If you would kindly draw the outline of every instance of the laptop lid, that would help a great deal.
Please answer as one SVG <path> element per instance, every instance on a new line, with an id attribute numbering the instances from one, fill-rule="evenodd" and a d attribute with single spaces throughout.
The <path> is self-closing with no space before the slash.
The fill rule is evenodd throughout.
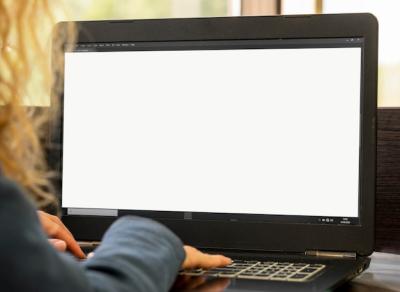
<path id="1" fill-rule="evenodd" d="M 344 15 L 325 15 L 219 18 L 78 22 L 79 33 L 76 47 L 66 45 L 65 56 L 62 135 L 62 204 L 64 221 L 80 239 L 98 240 L 109 224 L 119 216 L 131 214 L 153 218 L 167 225 L 187 243 L 200 247 L 297 252 L 316 250 L 352 251 L 365 256 L 373 251 L 374 228 L 376 79 L 377 75 L 377 21 L 369 14 Z"/>

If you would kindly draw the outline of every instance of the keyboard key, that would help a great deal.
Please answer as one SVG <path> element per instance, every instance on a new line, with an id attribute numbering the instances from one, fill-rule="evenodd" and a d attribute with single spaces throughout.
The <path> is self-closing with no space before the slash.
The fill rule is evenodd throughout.
<path id="1" fill-rule="evenodd" d="M 272 278 L 285 278 L 288 276 L 280 274 L 275 274 L 277 275 L 273 275 Z"/>
<path id="2" fill-rule="evenodd" d="M 204 271 L 206 272 L 202 275 L 207 276 L 218 276 L 219 272 L 217 271 Z"/>
<path id="3" fill-rule="evenodd" d="M 218 273 L 221 275 L 224 274 L 229 275 L 236 274 L 240 271 L 226 271 Z"/>
<path id="4" fill-rule="evenodd" d="M 211 269 L 211 271 L 215 271 L 219 272 L 230 271 L 233 269 L 229 268 L 225 268 L 227 267 L 223 268 L 217 268 Z"/>
<path id="5" fill-rule="evenodd" d="M 195 269 L 181 271 L 180 274 L 186 275 L 197 276 L 203 275 L 213 277 L 237 278 L 267 280 L 302 282 L 307 281 L 310 276 L 315 274 L 324 269 L 326 265 L 320 264 L 292 263 L 286 262 L 273 262 L 269 261 L 265 262 L 237 260 L 234 260 L 233 263 L 228 266 L 209 270 Z"/>
<path id="6" fill-rule="evenodd" d="M 256 274 L 256 276 L 264 276 L 265 277 L 273 275 L 270 273 L 265 273 L 261 272 L 263 273 Z"/>
<path id="7" fill-rule="evenodd" d="M 302 279 L 308 276 L 308 274 L 304 274 L 298 273 L 293 275 L 289 278 L 294 279 Z"/>
<path id="8" fill-rule="evenodd" d="M 238 264 L 234 264 L 236 268 L 237 267 L 249 267 L 253 266 L 253 264 L 249 264 L 239 263 Z"/>
<path id="9" fill-rule="evenodd" d="M 262 267 L 260 268 L 251 268 L 246 271 L 248 271 L 257 272 L 265 269 Z"/>
<path id="10" fill-rule="evenodd" d="M 261 267 L 267 268 L 273 266 L 269 264 L 268 265 L 262 264 L 258 266 Z"/>

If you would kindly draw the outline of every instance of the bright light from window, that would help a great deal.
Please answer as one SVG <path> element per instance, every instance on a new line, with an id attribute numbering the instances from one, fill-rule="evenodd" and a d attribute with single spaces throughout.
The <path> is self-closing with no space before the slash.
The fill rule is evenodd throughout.
<path id="1" fill-rule="evenodd" d="M 108 0 L 70 0 L 66 2 L 67 7 L 70 8 L 72 18 L 79 20 L 115 19 L 129 19 L 152 18 L 190 17 L 221 16 L 226 16 L 228 13 L 228 8 L 229 2 L 233 2 L 238 0 L 150 0 L 126 0 L 122 1 Z"/>
<path id="2" fill-rule="evenodd" d="M 338 13 L 361 12 L 368 12 L 373 14 L 378 18 L 379 24 L 379 36 L 380 42 L 379 47 L 380 53 L 379 58 L 381 63 L 387 63 L 400 62 L 400 35 L 399 37 L 400 19 L 399 15 L 400 7 L 400 1 L 398 0 L 340 0 L 324 0 L 324 13 Z"/>
<path id="3" fill-rule="evenodd" d="M 282 14 L 306 14 L 315 13 L 315 0 L 282 0 L 281 8 Z"/>
<path id="4" fill-rule="evenodd" d="M 400 7 L 400 0 L 324 0 L 323 7 L 324 13 L 347 13 L 368 12 L 373 14 L 378 18 L 379 24 L 379 63 L 378 106 L 385 107 L 391 106 L 396 107 L 400 107 L 400 36 L 398 31 L 400 27 L 400 19 L 399 15 Z"/>
<path id="5" fill-rule="evenodd" d="M 242 1 L 240 0 L 229 0 L 228 3 L 229 11 L 229 15 L 234 16 L 239 16 L 241 15 Z"/>

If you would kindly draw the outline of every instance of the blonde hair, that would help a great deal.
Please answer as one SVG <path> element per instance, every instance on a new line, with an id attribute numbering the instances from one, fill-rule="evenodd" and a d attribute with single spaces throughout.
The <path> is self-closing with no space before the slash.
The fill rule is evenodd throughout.
<path id="1" fill-rule="evenodd" d="M 47 165 L 43 144 L 46 132 L 44 127 L 49 119 L 48 110 L 36 106 L 40 104 L 45 105 L 50 102 L 50 91 L 53 85 L 50 55 L 51 30 L 55 22 L 53 9 L 50 4 L 58 1 L 36 0 L 0 0 L 0 166 L 2 174 L 20 184 L 33 197 L 39 209 L 56 202 L 50 179 L 52 175 Z M 58 106 L 52 103 L 52 109 Z"/>

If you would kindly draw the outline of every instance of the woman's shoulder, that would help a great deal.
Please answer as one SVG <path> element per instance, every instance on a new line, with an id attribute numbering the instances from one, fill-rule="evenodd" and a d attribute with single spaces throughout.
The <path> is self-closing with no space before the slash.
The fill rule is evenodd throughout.
<path id="1" fill-rule="evenodd" d="M 16 183 L 13 181 L 2 175 L 0 175 L 0 193 L 2 197 L 8 197 L 12 195 L 12 194 L 16 194 L 20 196 L 23 196 L 23 192 L 21 187 Z"/>
<path id="2" fill-rule="evenodd" d="M 23 195 L 21 188 L 14 182 L 1 175 L 0 176 L 0 200 L 6 200 L 11 199 L 16 200 L 20 199 Z"/>
<path id="3" fill-rule="evenodd" d="M 0 216 L 4 218 L 5 216 L 9 215 L 15 217 L 23 214 L 24 216 L 35 212 L 35 209 L 33 204 L 23 191 L 23 188 L 16 183 L 3 176 L 0 175 Z"/>

